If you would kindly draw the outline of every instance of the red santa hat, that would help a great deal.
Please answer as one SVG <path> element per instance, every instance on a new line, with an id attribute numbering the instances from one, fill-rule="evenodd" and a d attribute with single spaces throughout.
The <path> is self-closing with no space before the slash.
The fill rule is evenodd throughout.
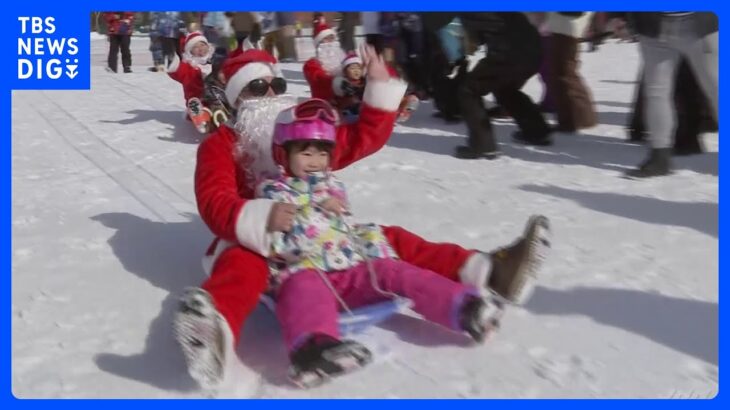
<path id="1" fill-rule="evenodd" d="M 183 48 L 185 53 L 191 53 L 192 48 L 198 43 L 202 43 L 209 44 L 205 36 L 200 32 L 196 31 L 188 34 L 183 40 Z"/>
<path id="2" fill-rule="evenodd" d="M 327 36 L 336 35 L 335 31 L 331 29 L 321 18 L 315 25 L 313 31 L 313 37 L 315 45 L 315 49 Z"/>
<path id="3" fill-rule="evenodd" d="M 349 51 L 351 52 L 348 52 L 343 60 L 341 65 L 343 69 L 347 67 L 348 65 L 353 64 L 358 64 L 362 65 L 362 59 L 353 51 Z"/>
<path id="4" fill-rule="evenodd" d="M 265 77 L 283 77 L 281 71 L 278 66 L 276 58 L 264 50 L 254 49 L 249 49 L 227 59 L 223 64 L 221 70 L 226 80 L 225 94 L 228 101 L 231 106 L 235 107 L 239 95 L 246 86 L 253 80 Z"/>

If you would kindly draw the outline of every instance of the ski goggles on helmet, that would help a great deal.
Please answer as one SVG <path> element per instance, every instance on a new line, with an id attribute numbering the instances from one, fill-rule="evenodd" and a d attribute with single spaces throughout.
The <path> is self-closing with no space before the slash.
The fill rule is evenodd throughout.
<path id="1" fill-rule="evenodd" d="M 334 143 L 336 139 L 336 129 L 339 118 L 337 111 L 326 101 L 319 99 L 309 99 L 295 106 L 281 112 L 277 118 L 274 133 L 273 143 L 279 145 L 283 145 L 288 142 L 299 141 L 308 141 L 319 140 Z"/>
<path id="2" fill-rule="evenodd" d="M 247 90 L 254 96 L 258 97 L 265 96 L 270 88 L 273 91 L 275 95 L 279 95 L 285 93 L 287 88 L 287 84 L 285 79 L 281 77 L 275 77 L 269 82 L 263 79 L 255 79 L 249 82 L 245 88 Z"/>
<path id="3" fill-rule="evenodd" d="M 293 120 L 301 121 L 312 120 L 323 120 L 328 123 L 336 125 L 339 120 L 339 116 L 337 110 L 330 104 L 324 100 L 315 98 L 311 98 L 295 106 L 292 111 L 293 116 Z"/>

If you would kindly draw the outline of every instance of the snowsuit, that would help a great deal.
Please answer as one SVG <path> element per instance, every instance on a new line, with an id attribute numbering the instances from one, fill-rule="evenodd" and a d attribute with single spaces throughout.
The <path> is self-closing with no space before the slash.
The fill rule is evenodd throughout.
<path id="1" fill-rule="evenodd" d="M 322 204 L 330 198 L 337 198 L 348 208 L 345 186 L 330 173 L 320 173 L 304 178 L 283 176 L 275 180 L 265 180 L 257 187 L 257 196 L 299 206 L 292 229 L 288 233 L 276 232 L 270 234 L 272 275 L 277 303 L 276 313 L 282 327 L 287 346 L 293 352 L 313 334 L 323 334 L 339 339 L 338 312 L 342 307 L 337 299 L 338 295 L 349 309 L 389 299 L 388 291 L 413 300 L 415 310 L 427 319 L 455 330 L 460 328 L 457 315 L 465 295 L 478 295 L 474 289 L 398 259 L 379 227 L 374 224 L 355 224 L 348 210 L 342 217 L 323 209 Z M 371 284 L 371 275 L 375 275 L 377 287 Z"/>

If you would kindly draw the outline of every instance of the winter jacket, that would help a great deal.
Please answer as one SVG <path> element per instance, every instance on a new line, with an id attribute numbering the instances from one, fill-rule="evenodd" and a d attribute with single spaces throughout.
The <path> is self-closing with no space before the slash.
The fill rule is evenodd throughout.
<path id="1" fill-rule="evenodd" d="M 135 12 L 105 12 L 103 17 L 107 25 L 108 34 L 113 35 L 131 35 L 133 31 Z M 127 22 L 123 22 L 122 20 L 127 20 Z"/>
<path id="2" fill-rule="evenodd" d="M 181 61 L 177 55 L 175 55 L 173 60 L 167 70 L 169 77 L 178 82 L 183 86 L 184 97 L 186 105 L 191 98 L 202 98 L 204 93 L 204 79 L 206 75 L 200 68 L 193 65 L 186 61 Z"/>
<path id="3" fill-rule="evenodd" d="M 151 34 L 153 33 L 160 37 L 171 38 L 179 38 L 185 29 L 185 22 L 180 17 L 180 12 L 154 12 L 152 15 Z"/>
<path id="4" fill-rule="evenodd" d="M 538 31 L 530 22 L 525 14 L 520 12 L 470 12 L 466 13 L 445 12 L 443 13 L 422 13 L 421 18 L 426 30 L 435 31 L 450 23 L 453 19 L 458 17 L 461 21 L 468 42 L 473 45 L 486 44 L 490 61 L 532 66 L 539 63 L 541 56 L 541 41 Z"/>
<path id="5" fill-rule="evenodd" d="M 323 172 L 311 175 L 306 179 L 289 176 L 265 180 L 257 187 L 256 194 L 257 198 L 266 198 L 278 202 L 296 205 L 298 209 L 292 228 L 288 233 L 278 232 L 270 233 L 271 252 L 270 256 L 272 272 L 277 273 L 293 274 L 298 271 L 308 269 L 316 269 L 326 272 L 338 271 L 355 267 L 365 260 L 363 256 L 370 258 L 397 258 L 396 254 L 391 248 L 379 227 L 373 224 L 357 225 L 347 210 L 344 215 L 338 216 L 323 208 L 323 204 L 330 198 L 338 199 L 348 208 L 345 185 L 330 173 Z"/>
<path id="6" fill-rule="evenodd" d="M 333 83 L 333 91 L 335 95 L 334 100 L 334 105 L 340 112 L 345 122 L 352 121 L 357 119 L 366 84 L 365 76 L 357 81 L 346 79 L 341 75 L 334 78 Z"/>
<path id="7" fill-rule="evenodd" d="M 200 216 L 209 228 L 218 238 L 208 250 L 209 264 L 228 246 L 241 245 L 264 256 L 268 256 L 270 249 L 266 227 L 268 217 L 273 201 L 264 199 L 254 199 L 254 189 L 248 183 L 250 177 L 242 163 L 246 158 L 237 158 L 235 154 L 239 141 L 236 132 L 227 126 L 222 126 L 203 141 L 198 149 L 195 176 L 195 194 Z M 380 150 L 391 135 L 397 115 L 396 110 L 403 96 L 406 85 L 397 79 L 386 82 L 371 82 L 366 90 L 358 122 L 337 128 L 336 147 L 332 153 L 331 166 L 335 171 Z"/>
<path id="8" fill-rule="evenodd" d="M 538 64 L 541 58 L 541 39 L 538 31 L 529 21 L 526 15 L 520 12 L 476 12 L 472 13 L 459 13 L 466 35 L 473 44 L 485 44 L 487 48 L 489 59 L 496 62 L 506 62 L 522 64 L 530 66 Z"/>

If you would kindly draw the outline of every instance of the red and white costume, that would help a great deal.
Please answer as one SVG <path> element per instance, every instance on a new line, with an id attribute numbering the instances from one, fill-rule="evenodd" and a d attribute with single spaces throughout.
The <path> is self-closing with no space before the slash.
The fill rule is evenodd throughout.
<path id="1" fill-rule="evenodd" d="M 217 309 L 229 324 L 233 339 L 237 342 L 242 323 L 258 303 L 260 294 L 266 290 L 269 269 L 265 258 L 270 250 L 267 232 L 268 217 L 274 201 L 266 199 L 255 199 L 242 158 L 234 154 L 241 140 L 237 131 L 227 126 L 221 126 L 201 143 L 198 150 L 195 177 L 195 192 L 199 212 L 203 220 L 216 237 L 206 256 L 210 275 L 202 286 L 212 297 Z M 407 86 L 399 80 L 392 79 L 386 82 L 369 81 L 365 91 L 359 119 L 356 123 L 338 127 L 331 163 L 333 170 L 341 169 L 380 150 L 391 135 L 396 119 L 396 112 Z M 383 227 L 384 233 L 392 247 L 404 261 L 453 279 L 483 287 L 489 270 L 488 258 L 455 245 L 430 243 L 399 227 Z M 242 89 L 253 79 L 274 76 L 276 69 L 275 59 L 262 50 L 250 50 L 226 62 L 222 69 L 227 80 L 226 94 L 233 107 Z"/>
<path id="2" fill-rule="evenodd" d="M 209 64 L 205 64 L 209 67 L 202 67 L 186 60 L 182 60 L 176 55 L 167 70 L 168 75 L 174 80 L 180 83 L 183 88 L 184 97 L 186 105 L 191 98 L 203 98 L 204 88 L 204 78 L 210 71 Z M 207 39 L 199 32 L 192 32 L 185 37 L 183 46 L 184 52 L 183 56 L 189 55 L 193 47 L 197 44 L 202 42 L 208 44 Z"/>

